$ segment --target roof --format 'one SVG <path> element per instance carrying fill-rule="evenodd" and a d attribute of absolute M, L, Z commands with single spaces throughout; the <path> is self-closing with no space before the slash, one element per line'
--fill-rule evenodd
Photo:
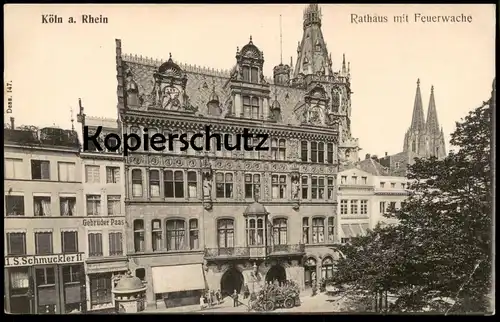
<path fill-rule="evenodd" d="M 118 293 L 137 292 L 145 289 L 145 287 L 141 280 L 138 277 L 127 275 L 121 278 L 118 282 L 114 290 L 117 294 Z"/>

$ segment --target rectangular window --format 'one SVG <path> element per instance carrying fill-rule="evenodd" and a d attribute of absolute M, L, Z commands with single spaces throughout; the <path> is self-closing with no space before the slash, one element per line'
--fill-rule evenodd
<path fill-rule="evenodd" d="M 60 212 L 61 216 L 76 216 L 76 197 L 60 197 Z"/>
<path fill-rule="evenodd" d="M 87 215 L 90 216 L 98 216 L 100 215 L 101 205 L 101 196 L 99 195 L 88 195 L 86 196 L 87 208 Z"/>
<path fill-rule="evenodd" d="M 395 183 L 391 183 L 391 188 L 395 188 L 396 184 Z"/>
<path fill-rule="evenodd" d="M 50 162 L 48 161 L 35 160 L 31 160 L 31 165 L 32 179 L 35 180 L 50 180 Z"/>
<path fill-rule="evenodd" d="M 256 67 L 252 67 L 251 70 L 251 82 L 254 83 L 259 83 L 259 69 Z"/>
<path fill-rule="evenodd" d="M 405 189 L 406 187 L 405 183 L 401 183 L 401 189 Z"/>
<path fill-rule="evenodd" d="M 123 240 L 122 233 L 120 232 L 110 232 L 109 235 L 109 255 L 112 256 L 119 256 L 123 255 Z"/>
<path fill-rule="evenodd" d="M 188 197 L 191 198 L 196 198 L 197 196 L 198 183 L 197 182 L 197 173 L 194 171 L 189 171 L 187 174 L 188 193 Z"/>
<path fill-rule="evenodd" d="M 249 96 L 243 96 L 242 100 L 243 102 L 243 113 L 244 117 L 249 118 L 251 117 L 251 113 L 252 109 L 251 105 L 250 98 Z"/>
<path fill-rule="evenodd" d="M 135 252 L 143 252 L 145 248 L 145 236 L 144 221 L 139 219 L 140 220 L 134 220 L 133 226 L 134 232 L 134 248 Z"/>
<path fill-rule="evenodd" d="M 106 182 L 109 183 L 120 183 L 120 167 L 106 167 Z"/>
<path fill-rule="evenodd" d="M 217 172 L 215 177 L 216 183 L 216 198 L 232 198 L 233 196 L 233 174 L 231 173 L 227 173 Z"/>
<path fill-rule="evenodd" d="M 89 257 L 99 257 L 103 256 L 103 248 L 102 237 L 102 233 L 90 233 L 89 232 L 88 237 Z"/>
<path fill-rule="evenodd" d="M 85 179 L 87 183 L 100 183 L 100 167 L 98 166 L 92 166 L 89 165 L 85 166 L 85 174 L 86 178 Z"/>
<path fill-rule="evenodd" d="M 121 207 L 121 196 L 119 195 L 108 195 L 107 198 L 107 205 L 108 215 L 111 216 L 118 216 L 122 214 Z"/>
<path fill-rule="evenodd" d="M 347 182 L 347 176 L 341 176 L 341 184 L 346 184 Z"/>
<path fill-rule="evenodd" d="M 24 202 L 24 197 L 22 196 L 7 195 L 5 198 L 6 208 L 6 212 L 7 216 L 23 216 L 25 215 Z"/>
<path fill-rule="evenodd" d="M 301 161 L 304 162 L 308 162 L 309 158 L 308 157 L 308 142 L 306 141 L 301 141 Z"/>
<path fill-rule="evenodd" d="M 248 82 L 250 82 L 250 67 L 248 66 L 243 66 L 242 69 L 243 73 L 242 78 L 243 76 L 243 81 Z"/>
<path fill-rule="evenodd" d="M 383 201 L 381 202 L 380 202 L 379 206 L 379 210 L 380 214 L 384 214 L 386 209 L 385 202 Z"/>
<path fill-rule="evenodd" d="M 334 162 L 334 147 L 333 143 L 327 143 L 327 163 L 329 164 L 333 164 Z"/>
<path fill-rule="evenodd" d="M 76 168 L 75 163 L 67 162 L 58 162 L 58 175 L 59 181 L 68 182 L 74 182 L 76 181 L 75 176 L 76 172 Z"/>
<path fill-rule="evenodd" d="M 56 295 L 55 297 L 56 291 L 56 272 L 54 267 L 35 267 L 35 276 L 36 286 L 33 288 L 37 290 L 38 305 L 37 312 L 43 312 L 51 314 L 55 314 L 57 302 L 58 302 Z"/>
<path fill-rule="evenodd" d="M 61 234 L 62 252 L 65 253 L 78 253 L 78 232 L 76 231 L 62 231 Z"/>
<path fill-rule="evenodd" d="M 35 235 L 35 241 L 36 255 L 48 255 L 53 253 L 53 245 L 52 232 L 36 232 Z"/>
<path fill-rule="evenodd" d="M 313 218 L 312 231 L 312 244 L 323 243 L 324 241 L 325 226 L 325 222 L 324 218 Z"/>
<path fill-rule="evenodd" d="M 311 142 L 311 162 L 315 163 L 318 162 L 318 143 L 316 142 Z"/>
<path fill-rule="evenodd" d="M 164 173 L 164 180 L 165 198 L 184 198 L 184 176 L 182 171 L 176 171 L 166 170 Z"/>
<path fill-rule="evenodd" d="M 302 176 L 301 183 L 302 199 L 308 199 L 309 187 L 308 181 L 308 177 L 306 176 Z"/>
<path fill-rule="evenodd" d="M 362 184 L 366 185 L 367 183 L 367 177 L 361 177 L 362 183 Z"/>
<path fill-rule="evenodd" d="M 287 182 L 286 184 L 287 179 L 286 175 L 272 175 L 272 198 L 275 199 L 285 199 L 286 197 L 286 188 Z"/>
<path fill-rule="evenodd" d="M 352 184 L 355 185 L 357 184 L 357 176 L 352 176 Z"/>
<path fill-rule="evenodd" d="M 391 210 L 395 210 L 396 206 L 396 202 L 390 202 L 390 208 Z"/>
<path fill-rule="evenodd" d="M 26 255 L 26 233 L 18 232 L 14 233 L 6 233 L 7 237 L 7 255 Z"/>
<path fill-rule="evenodd" d="M 323 200 L 325 197 L 325 178 L 321 176 L 320 177 L 316 176 L 312 176 L 311 185 L 311 197 L 312 199 Z"/>
<path fill-rule="evenodd" d="M 142 197 L 143 193 L 143 188 L 142 171 L 139 169 L 135 169 L 133 170 L 132 171 L 132 196 L 135 197 Z"/>
<path fill-rule="evenodd" d="M 252 97 L 251 106 L 252 104 L 252 118 L 254 119 L 258 119 L 259 117 L 260 106 L 259 102 L 259 98 L 255 97 Z"/>
<path fill-rule="evenodd" d="M 150 193 L 150 197 L 159 197 L 160 195 L 160 175 L 158 170 L 150 170 L 149 173 Z"/>
<path fill-rule="evenodd" d="M 245 174 L 245 198 L 252 198 L 254 199 L 259 198 L 260 194 L 260 174 Z"/>
<path fill-rule="evenodd" d="M 191 219 L 189 222 L 189 229 L 190 249 L 192 250 L 199 249 L 199 235 L 198 220 L 196 219 Z"/>
<path fill-rule="evenodd" d="M 335 192 L 335 182 L 334 177 L 328 177 L 327 180 L 327 187 L 328 191 L 327 195 L 329 200 L 334 200 Z"/>
<path fill-rule="evenodd" d="M 358 200 L 351 200 L 350 203 L 350 208 L 351 206 L 350 213 L 350 214 L 355 215 L 359 214 L 358 213 Z"/>
<path fill-rule="evenodd" d="M 343 215 L 347 215 L 348 213 L 348 200 L 342 199 L 340 205 L 340 213 Z"/>
<path fill-rule="evenodd" d="M 90 274 L 90 289 L 91 305 L 92 307 L 105 305 L 112 303 L 112 273 L 106 273 L 102 274 Z"/>
<path fill-rule="evenodd" d="M 185 222 L 182 220 L 167 220 L 166 227 L 167 231 L 166 235 L 167 241 L 167 251 L 176 250 L 183 250 L 185 245 L 185 235 L 186 231 Z"/>
<path fill-rule="evenodd" d="M 360 203 L 360 213 L 361 215 L 365 215 L 368 214 L 368 200 L 361 200 Z"/>
<path fill-rule="evenodd" d="M 35 196 L 34 198 L 33 196 L 34 212 L 34 216 L 39 217 L 50 216 L 51 214 L 51 198 L 49 197 L 43 197 Z"/>
<path fill-rule="evenodd" d="M 5 160 L 4 158 L 4 171 L 5 179 L 23 179 L 24 175 L 23 166 L 23 160 L 21 159 L 6 158 Z"/>
<path fill-rule="evenodd" d="M 384 188 L 385 186 L 385 182 L 380 182 L 380 188 Z"/>
<path fill-rule="evenodd" d="M 324 163 L 325 161 L 325 157 L 324 144 L 323 142 L 319 142 L 318 145 L 318 162 L 320 163 Z"/>

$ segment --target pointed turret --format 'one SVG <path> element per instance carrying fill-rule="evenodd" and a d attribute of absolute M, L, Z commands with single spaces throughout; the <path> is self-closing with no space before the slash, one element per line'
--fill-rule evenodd
<path fill-rule="evenodd" d="M 318 4 L 311 4 L 304 10 L 304 18 L 303 27 L 304 29 L 302 41 L 298 45 L 297 51 L 298 55 L 294 73 L 294 78 L 301 74 L 308 75 L 310 74 L 323 73 L 328 76 L 333 74 L 332 70 L 329 63 L 329 57 L 328 53 L 321 29 L 321 11 Z"/>
<path fill-rule="evenodd" d="M 431 89 L 430 99 L 429 102 L 427 115 L 426 126 L 427 130 L 430 135 L 439 135 L 439 125 L 436 107 L 434 95 L 434 86 L 432 86 Z"/>
<path fill-rule="evenodd" d="M 347 70 L 346 65 L 345 54 L 343 54 L 342 70 L 342 75 L 347 75 Z"/>
<path fill-rule="evenodd" d="M 413 113 L 412 117 L 411 126 L 411 130 L 424 130 L 425 128 L 425 122 L 423 108 L 421 93 L 420 88 L 420 79 L 417 80 L 417 85 L 414 103 Z"/>

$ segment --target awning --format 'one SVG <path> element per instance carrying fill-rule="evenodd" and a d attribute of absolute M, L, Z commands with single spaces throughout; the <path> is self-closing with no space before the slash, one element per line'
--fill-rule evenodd
<path fill-rule="evenodd" d="M 166 266 L 156 267 L 152 267 L 153 286 L 155 294 L 164 293 L 205 289 L 205 281 L 202 266 L 201 264 L 191 264 L 189 265 Z"/>
<path fill-rule="evenodd" d="M 361 233 L 361 228 L 359 224 L 351 224 L 350 226 L 353 233 L 353 236 L 351 237 L 356 237 L 361 236 L 362 232 Z"/>
<path fill-rule="evenodd" d="M 364 235 L 366 235 L 369 228 L 369 224 L 360 224 L 363 236 Z"/>
<path fill-rule="evenodd" d="M 341 225 L 341 226 L 343 234 L 343 238 L 349 238 L 353 237 L 353 233 L 350 228 L 350 225 L 348 224 L 345 224 Z"/>

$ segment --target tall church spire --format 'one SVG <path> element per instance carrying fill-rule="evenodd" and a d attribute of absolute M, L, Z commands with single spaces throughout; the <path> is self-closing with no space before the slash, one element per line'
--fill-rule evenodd
<path fill-rule="evenodd" d="M 309 4 L 307 8 L 304 11 L 303 20 L 303 35 L 302 40 L 299 44 L 297 51 L 298 55 L 294 73 L 294 78 L 300 74 L 307 75 L 321 73 L 328 76 L 333 74 L 332 70 L 329 63 L 328 53 L 321 29 L 321 10 L 317 4 Z"/>
<path fill-rule="evenodd" d="M 439 125 L 436 107 L 434 95 L 434 86 L 432 86 L 431 89 L 430 99 L 429 102 L 427 116 L 426 127 L 429 134 L 438 135 L 440 130 Z"/>
<path fill-rule="evenodd" d="M 414 103 L 413 113 L 412 117 L 411 126 L 411 130 L 424 130 L 425 128 L 425 120 L 424 116 L 422 98 L 420 88 L 420 79 L 417 80 L 417 85 Z"/>

